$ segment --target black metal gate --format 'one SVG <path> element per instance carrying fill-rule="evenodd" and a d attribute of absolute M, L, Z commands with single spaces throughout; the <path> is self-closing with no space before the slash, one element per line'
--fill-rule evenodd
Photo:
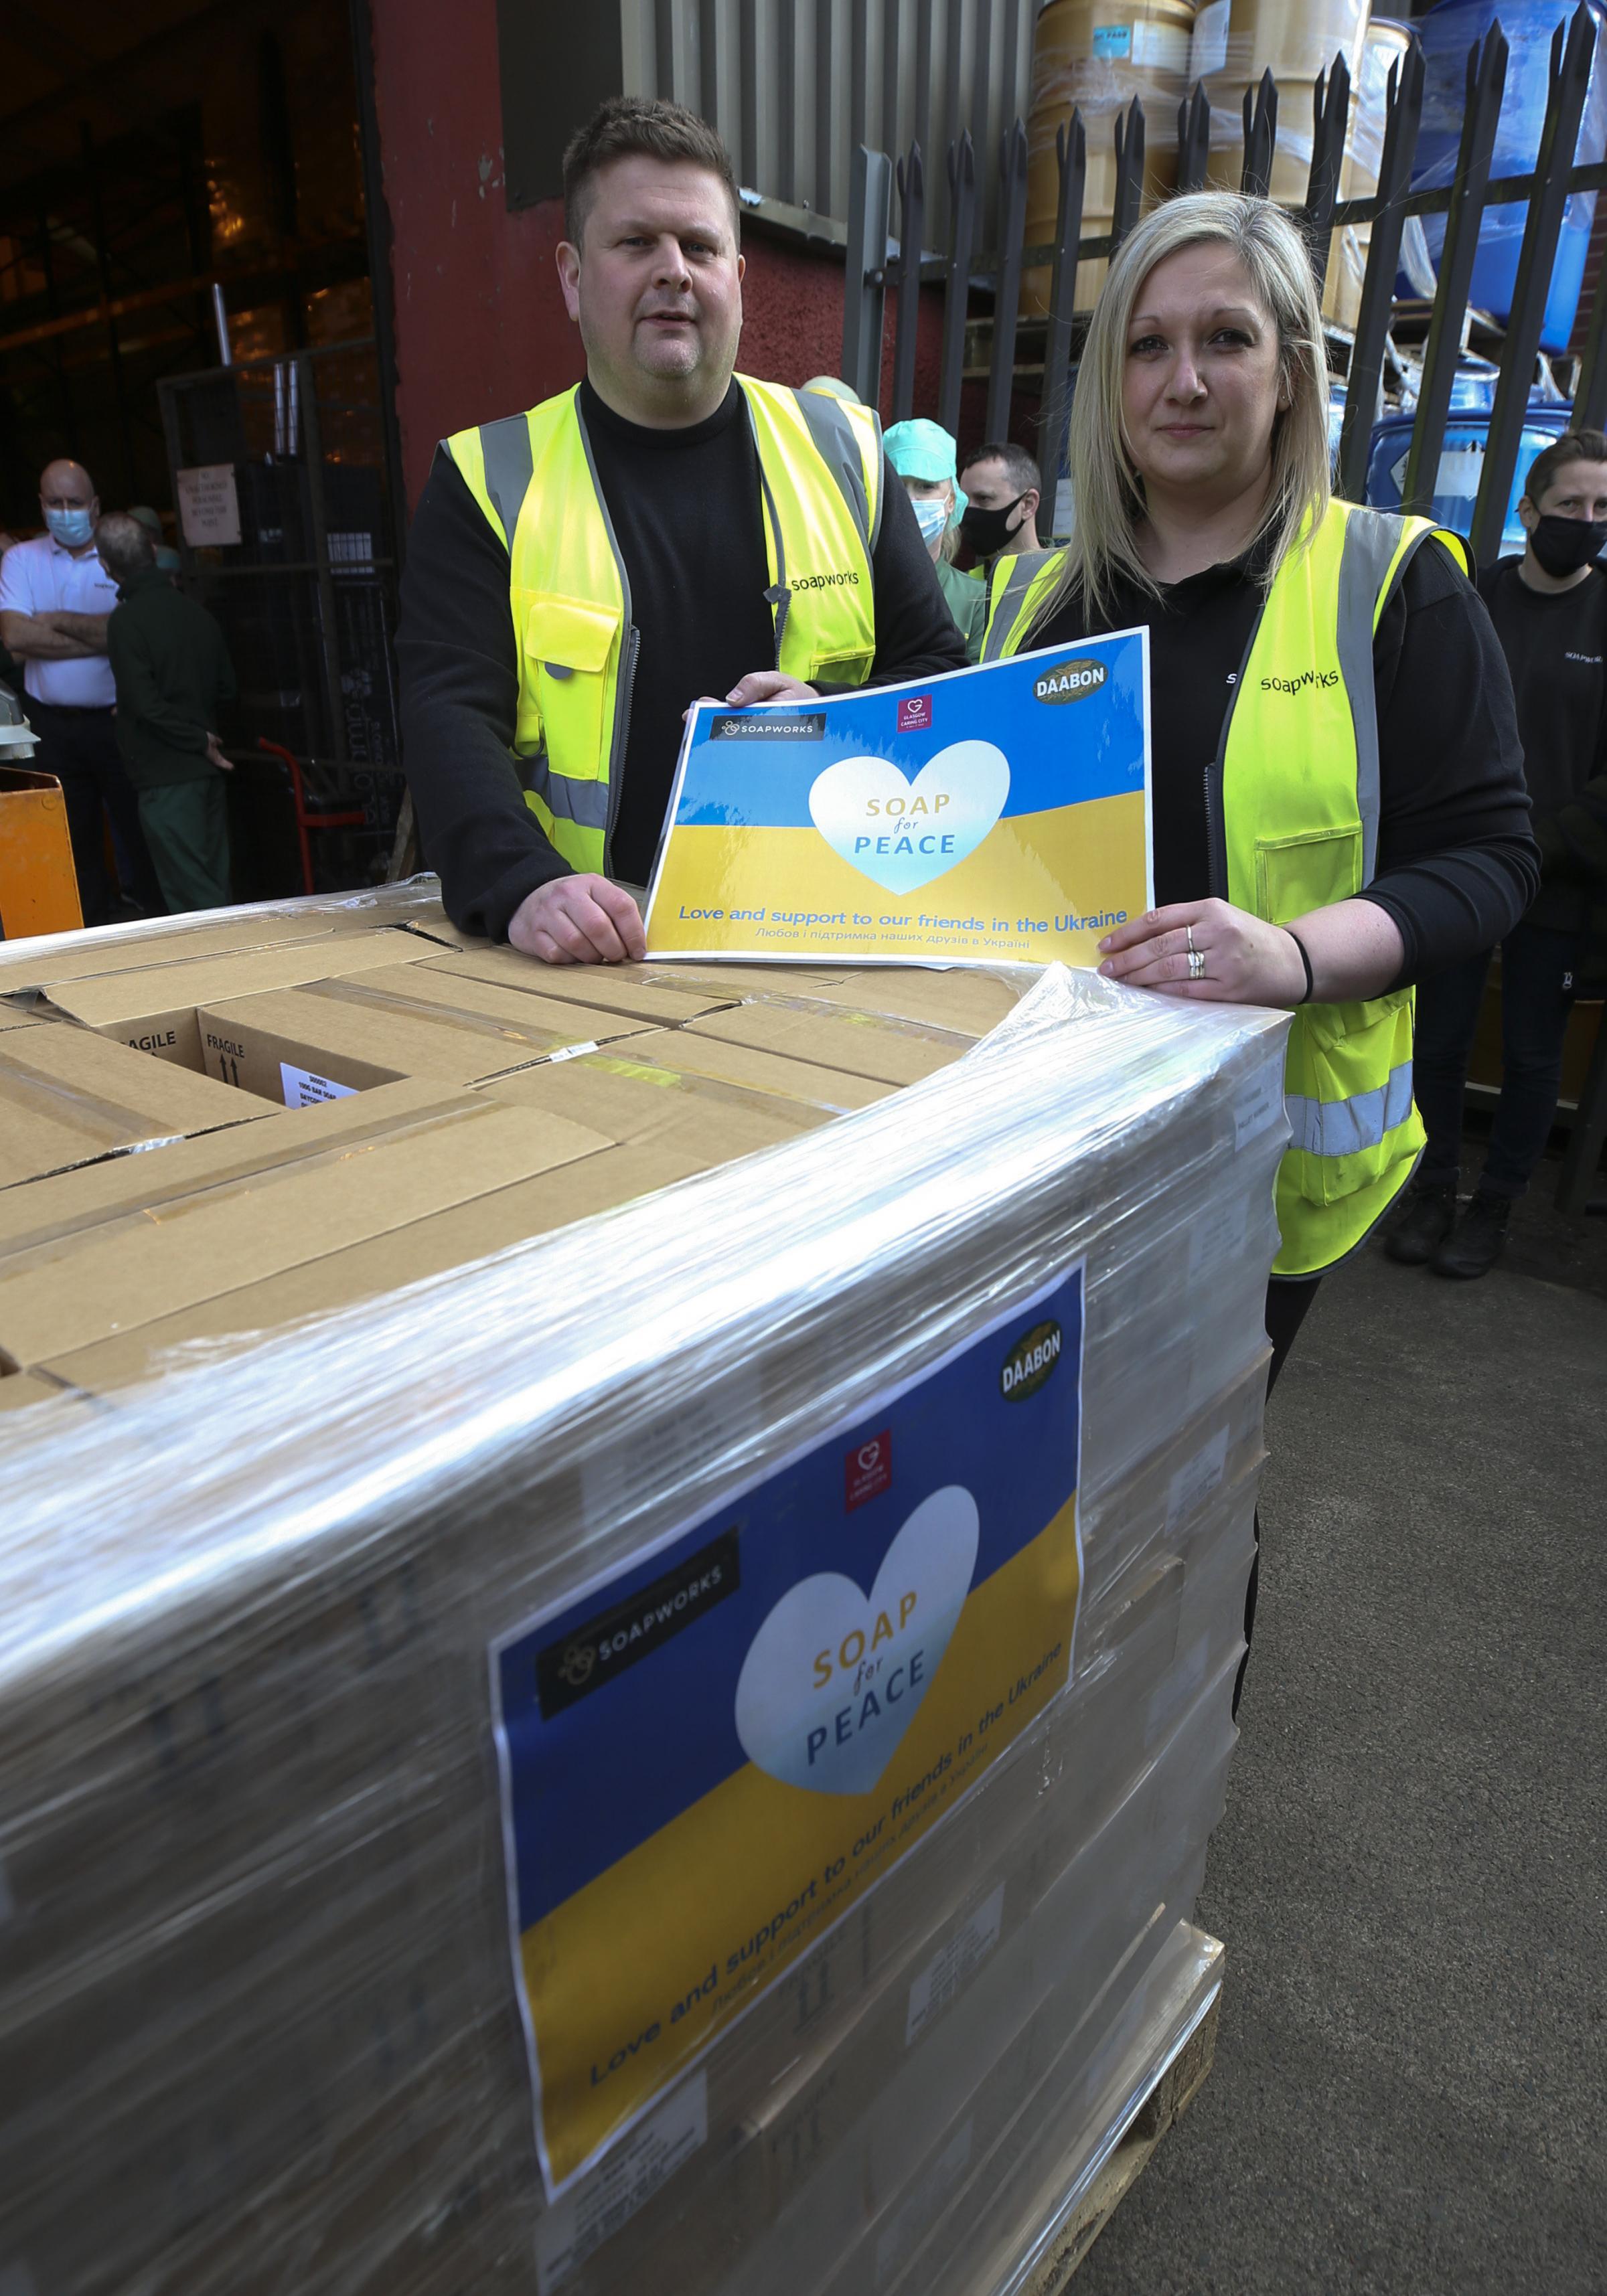
<path fill-rule="evenodd" d="M 1424 94 L 1425 57 L 1414 34 L 1390 74 L 1377 195 L 1342 202 L 1337 198 L 1351 102 L 1350 70 L 1342 55 L 1307 89 L 1281 90 L 1269 71 L 1244 101 L 1241 189 L 1265 196 L 1271 182 L 1281 104 L 1313 119 L 1313 153 L 1301 217 L 1322 291 L 1335 226 L 1372 226 L 1356 328 L 1329 346 L 1346 388 L 1335 480 L 1341 496 L 1364 500 L 1372 429 L 1380 411 L 1403 234 L 1411 217 L 1444 216 L 1445 241 L 1426 330 L 1401 496 L 1407 510 L 1430 509 L 1467 324 L 1474 259 L 1485 209 L 1508 202 L 1529 202 L 1512 305 L 1504 330 L 1470 539 L 1480 565 L 1497 556 L 1541 343 L 1548 287 L 1569 193 L 1607 189 L 1607 163 L 1574 164 L 1598 31 L 1595 17 L 1582 4 L 1552 37 L 1547 109 L 1535 170 L 1520 177 L 1490 178 L 1510 50 L 1498 21 L 1469 53 L 1461 144 L 1453 182 L 1442 188 L 1410 188 Z M 892 419 L 913 414 L 917 308 L 921 283 L 942 283 L 945 291 L 940 388 L 931 414 L 954 432 L 968 359 L 986 343 L 987 437 L 1006 436 L 1014 390 L 1039 390 L 1038 458 L 1051 490 L 1059 468 L 1086 316 L 1074 308 L 1078 265 L 1111 255 L 1140 218 L 1149 126 L 1137 97 L 1116 122 L 1117 176 L 1112 231 L 1086 240 L 1082 233 L 1087 152 L 1084 123 L 1075 110 L 1059 135 L 1059 201 L 1054 242 L 1024 247 L 1028 138 L 1018 118 L 997 152 L 1001 243 L 992 254 L 973 255 L 978 206 L 977 160 L 968 135 L 947 149 L 951 229 L 946 256 L 921 256 L 924 167 L 918 144 L 899 161 L 861 146 L 856 156 L 845 309 L 842 376 L 872 404 L 881 373 L 886 295 L 895 294 Z M 1607 296 L 1596 295 L 1571 395 L 1573 425 L 1599 428 L 1607 414 Z M 1198 84 L 1178 109 L 1178 193 L 1204 188 L 1211 131 L 1210 103 Z M 1017 314 L 1023 270 L 1052 266 L 1049 315 L 1029 335 Z M 972 319 L 973 298 L 992 304 L 991 321 Z M 898 237 L 890 237 L 895 180 L 900 209 Z"/>

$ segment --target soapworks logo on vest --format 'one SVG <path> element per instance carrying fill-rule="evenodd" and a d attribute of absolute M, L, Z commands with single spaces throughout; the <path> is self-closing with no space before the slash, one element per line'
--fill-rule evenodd
<path fill-rule="evenodd" d="M 807 574 L 798 577 L 789 586 L 795 594 L 825 588 L 856 586 L 861 578 L 854 570 L 841 570 L 815 574 Z"/>
<path fill-rule="evenodd" d="M 1292 676 L 1264 676 L 1259 682 L 1261 690 L 1293 696 L 1306 688 L 1331 689 L 1340 685 L 1340 673 L 1337 670 L 1322 670 L 1308 668 Z"/>

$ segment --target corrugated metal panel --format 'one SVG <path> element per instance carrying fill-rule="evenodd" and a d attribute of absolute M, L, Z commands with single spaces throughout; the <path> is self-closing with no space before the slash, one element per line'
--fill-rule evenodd
<path fill-rule="evenodd" d="M 744 185 L 765 196 L 841 221 L 847 216 L 852 151 L 861 140 L 898 155 L 919 139 L 927 160 L 928 245 L 947 236 L 948 197 L 944 156 L 949 142 L 968 128 L 977 147 L 979 184 L 986 187 L 982 233 L 990 242 L 997 225 L 999 139 L 1028 105 L 1033 30 L 1039 0 L 621 0 L 626 92 L 671 96 L 712 121 L 730 146 Z"/>

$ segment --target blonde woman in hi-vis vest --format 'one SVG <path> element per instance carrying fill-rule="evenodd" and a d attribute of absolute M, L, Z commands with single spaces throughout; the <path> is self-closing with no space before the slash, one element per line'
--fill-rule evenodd
<path fill-rule="evenodd" d="M 1425 1138 L 1412 1096 L 1413 983 L 1498 940 L 1521 914 L 1538 879 L 1509 676 L 1483 605 L 1467 578 L 1465 545 L 1424 521 L 1360 509 L 1331 497 L 1327 383 L 1319 302 L 1298 227 L 1273 203 L 1225 193 L 1174 198 L 1138 226 L 1112 264 L 1083 354 L 1068 439 L 1075 532 L 1067 548 L 1004 561 L 994 573 L 983 660 L 1144 624 L 1150 631 L 1156 909 L 1106 938 L 1101 971 L 1113 980 L 1183 998 L 1256 1003 L 1293 1011 L 1284 1084 L 1292 1137 L 1276 1181 L 1281 1240 L 1266 1307 L 1275 1378 L 1323 1273 L 1359 1246 L 1411 1177 Z"/>

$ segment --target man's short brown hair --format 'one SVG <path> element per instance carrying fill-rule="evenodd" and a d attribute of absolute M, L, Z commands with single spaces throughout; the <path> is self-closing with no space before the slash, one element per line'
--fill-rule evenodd
<path fill-rule="evenodd" d="M 563 173 L 566 239 L 578 249 L 594 198 L 595 179 L 600 169 L 616 160 L 642 155 L 665 162 L 694 165 L 718 176 L 731 201 L 734 235 L 739 228 L 739 204 L 736 176 L 729 152 L 717 132 L 688 109 L 665 100 L 623 95 L 607 99 L 570 141 L 564 154 Z"/>
<path fill-rule="evenodd" d="M 1584 429 L 1567 432 L 1553 445 L 1541 451 L 1529 469 L 1523 486 L 1523 495 L 1537 508 L 1543 497 L 1569 465 L 1578 461 L 1607 464 L 1607 436 L 1599 430 Z"/>

